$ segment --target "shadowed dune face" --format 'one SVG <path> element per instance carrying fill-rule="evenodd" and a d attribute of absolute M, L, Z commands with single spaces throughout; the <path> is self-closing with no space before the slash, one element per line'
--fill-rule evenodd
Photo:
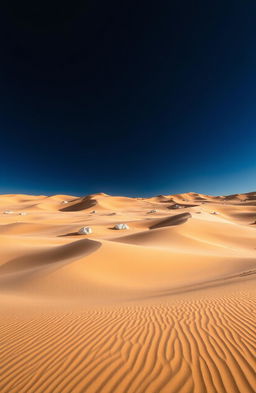
<path fill-rule="evenodd" d="M 154 224 L 150 226 L 150 229 L 154 229 L 168 226 L 179 225 L 185 223 L 191 216 L 191 214 L 189 213 L 182 213 L 174 216 L 169 217 L 159 220 Z"/>
<path fill-rule="evenodd" d="M 9 261 L 2 265 L 0 265 L 0 280 L 6 274 L 16 274 L 23 271 L 33 271 L 42 269 L 47 268 L 54 267 L 54 265 L 62 265 L 71 261 L 79 258 L 84 257 L 95 251 L 100 247 L 101 243 L 96 241 L 87 239 L 83 239 L 72 243 L 58 246 L 50 247 L 45 247 L 33 253 L 29 253 L 24 256 L 19 257 Z"/>
<path fill-rule="evenodd" d="M 87 197 L 75 199 L 75 200 L 70 202 L 68 205 L 68 206 L 61 208 L 60 211 L 66 212 L 65 211 L 69 212 L 74 211 L 79 211 L 89 209 L 97 205 L 97 200 L 90 196 L 87 196 Z"/>
<path fill-rule="evenodd" d="M 256 193 L 239 194 L 217 197 L 194 193 L 143 198 L 114 197 L 101 193 L 79 198 L 67 195 L 45 196 L 7 195 L 0 196 L 0 365 L 0 392 L 26 392 L 161 393 L 209 393 L 254 393 L 256 384 L 255 371 L 256 336 L 255 330 L 256 226 Z M 117 223 L 126 223 L 129 229 L 122 231 L 112 231 Z M 87 225 L 94 231 L 87 235 L 79 235 L 78 230 Z M 177 204 L 180 209 L 168 209 Z M 12 214 L 2 214 L 7 209 Z"/>

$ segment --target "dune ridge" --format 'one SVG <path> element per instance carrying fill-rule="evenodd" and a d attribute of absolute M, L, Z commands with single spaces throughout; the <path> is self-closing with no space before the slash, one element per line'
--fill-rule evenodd
<path fill-rule="evenodd" d="M 256 314 L 255 310 L 256 250 L 256 192 L 216 197 L 193 192 L 189 193 L 142 198 L 115 197 L 102 193 L 80 197 L 64 195 L 47 196 L 17 195 L 0 195 L 0 321 L 0 392 L 31 392 L 148 393 L 254 393 L 256 384 Z M 77 234 L 82 226 L 91 226 L 94 232 L 87 236 Z M 113 231 L 115 223 L 128 223 L 129 230 Z M 4 215 L 5 209 L 13 212 Z"/>

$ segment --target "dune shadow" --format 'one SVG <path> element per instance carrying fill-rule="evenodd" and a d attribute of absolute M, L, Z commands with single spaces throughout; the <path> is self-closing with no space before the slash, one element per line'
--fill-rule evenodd
<path fill-rule="evenodd" d="M 76 200 L 71 202 L 73 203 L 66 207 L 60 209 L 60 211 L 65 212 L 73 212 L 77 211 L 84 210 L 94 207 L 97 203 L 97 201 L 90 196 L 87 196 L 83 198 L 79 198 Z"/>
<path fill-rule="evenodd" d="M 179 225 L 185 223 L 188 219 L 192 217 L 191 214 L 186 212 L 187 213 L 183 213 L 172 216 L 162 219 L 156 221 L 155 224 L 152 225 L 148 228 L 151 229 L 155 229 L 168 226 L 172 226 Z"/>
<path fill-rule="evenodd" d="M 37 252 L 31 253 L 12 259 L 0 266 L 0 277 L 3 277 L 8 274 L 16 275 L 18 273 L 32 271 L 36 271 L 41 270 L 47 267 L 52 267 L 57 268 L 69 263 L 78 258 L 87 256 L 95 251 L 101 247 L 101 243 L 97 241 L 88 239 L 82 239 L 77 241 L 76 241 L 63 245 L 52 247 L 48 249 L 43 249 Z"/>
<path fill-rule="evenodd" d="M 64 237 L 79 236 L 83 236 L 77 232 L 71 232 L 66 234 L 60 235 L 56 236 L 58 237 Z"/>
<path fill-rule="evenodd" d="M 137 298 L 136 300 L 141 300 L 173 296 L 178 295 L 189 293 L 194 293 L 195 291 L 199 291 L 212 288 L 216 288 L 224 286 L 231 285 L 235 282 L 237 282 L 242 279 L 245 280 L 251 280 L 255 279 L 254 276 L 256 274 L 256 270 L 250 270 L 248 271 L 242 272 L 212 279 L 200 282 L 196 282 L 186 285 L 180 287 L 167 289 L 163 290 L 155 291 L 145 295 Z"/>

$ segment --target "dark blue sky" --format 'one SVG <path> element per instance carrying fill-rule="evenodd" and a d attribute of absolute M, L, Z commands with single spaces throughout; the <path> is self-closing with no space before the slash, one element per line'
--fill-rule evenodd
<path fill-rule="evenodd" d="M 112 194 L 145 195 L 193 191 L 214 194 L 224 194 L 256 190 L 256 107 L 256 1 L 179 1 L 139 2 L 86 1 L 52 4 L 47 2 L 28 4 L 10 2 L 0 10 L 1 55 L 0 62 L 0 193 L 86 194 L 101 191 Z"/>

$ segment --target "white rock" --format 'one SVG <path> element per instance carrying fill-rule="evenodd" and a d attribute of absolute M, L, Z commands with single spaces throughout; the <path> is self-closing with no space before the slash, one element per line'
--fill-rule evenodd
<path fill-rule="evenodd" d="M 114 229 L 119 230 L 124 230 L 129 229 L 129 226 L 126 224 L 120 223 L 122 224 L 116 224 L 114 227 Z"/>
<path fill-rule="evenodd" d="M 6 210 L 2 213 L 5 214 L 13 214 L 14 212 L 10 210 Z"/>
<path fill-rule="evenodd" d="M 20 212 L 19 215 L 24 216 L 28 214 L 25 212 Z"/>
<path fill-rule="evenodd" d="M 85 234 L 85 235 L 93 233 L 92 232 L 92 228 L 90 227 L 83 227 L 77 232 L 80 234 Z"/>
<path fill-rule="evenodd" d="M 62 201 L 62 204 L 65 204 L 70 203 L 66 200 Z"/>

